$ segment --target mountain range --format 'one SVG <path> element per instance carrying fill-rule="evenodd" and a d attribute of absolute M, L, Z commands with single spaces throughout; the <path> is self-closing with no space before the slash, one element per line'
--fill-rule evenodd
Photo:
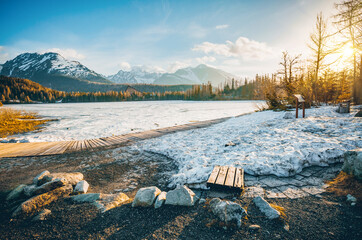
<path fill-rule="evenodd" d="M 58 53 L 49 52 L 44 54 L 34 53 L 24 53 L 19 55 L 13 59 L 6 62 L 0 66 L 0 75 L 10 76 L 8 77 L 26 78 L 39 83 L 44 86 L 63 91 L 103 91 L 99 89 L 107 89 L 107 91 L 114 89 L 116 90 L 118 84 L 145 84 L 168 85 L 188 85 L 201 84 L 210 82 L 214 87 L 228 79 L 235 78 L 232 74 L 227 73 L 221 70 L 202 64 L 193 68 L 191 67 L 180 69 L 173 73 L 164 73 L 153 71 L 146 67 L 137 66 L 132 68 L 128 71 L 121 70 L 117 73 L 106 77 L 86 67 L 79 62 L 67 60 Z"/>

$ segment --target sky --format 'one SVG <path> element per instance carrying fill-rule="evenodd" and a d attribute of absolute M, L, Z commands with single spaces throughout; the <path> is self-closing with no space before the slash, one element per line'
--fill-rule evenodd
<path fill-rule="evenodd" d="M 97 72 L 106 75 L 114 74 L 121 70 L 128 70 L 133 66 L 144 66 L 153 71 L 173 72 L 184 67 L 193 67 L 203 63 L 223 70 L 239 77 L 251 77 L 257 74 L 272 73 L 278 70 L 282 51 L 286 50 L 292 54 L 301 54 L 306 57 L 308 53 L 307 43 L 314 26 L 317 13 L 322 11 L 325 16 L 331 15 L 334 8 L 334 0 L 223 0 L 193 1 L 183 0 L 113 1 L 45 0 L 0 0 L 0 65 L 24 52 L 57 52 L 67 59 L 78 61 Z"/>

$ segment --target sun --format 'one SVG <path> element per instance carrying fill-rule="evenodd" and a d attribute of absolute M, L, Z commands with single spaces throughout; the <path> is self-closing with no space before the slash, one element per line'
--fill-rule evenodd
<path fill-rule="evenodd" d="M 354 51 L 353 47 L 349 44 L 347 45 L 345 45 L 341 50 L 341 54 L 342 58 L 347 59 L 348 59 L 353 56 L 355 51 Z"/>

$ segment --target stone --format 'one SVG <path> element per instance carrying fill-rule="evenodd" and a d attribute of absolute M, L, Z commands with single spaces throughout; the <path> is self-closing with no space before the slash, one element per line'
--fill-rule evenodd
<path fill-rule="evenodd" d="M 302 190 L 302 188 L 295 187 L 295 186 L 290 185 L 288 186 L 282 186 L 277 188 L 282 192 L 282 193 L 288 197 L 288 198 L 293 199 L 309 196 L 309 193 Z"/>
<path fill-rule="evenodd" d="M 51 214 L 51 210 L 47 209 L 45 209 L 42 211 L 33 218 L 32 221 L 41 221 L 46 220 L 47 217 Z"/>
<path fill-rule="evenodd" d="M 239 227 L 241 227 L 241 219 L 247 215 L 246 210 L 244 209 L 238 204 L 234 202 L 230 201 L 223 201 L 219 198 L 215 198 L 210 201 L 210 208 L 214 214 L 215 215 L 219 218 L 219 220 L 227 224 L 234 223 Z"/>
<path fill-rule="evenodd" d="M 253 230 L 257 230 L 261 228 L 259 225 L 253 224 L 254 225 L 250 225 L 249 228 L 249 229 Z"/>
<path fill-rule="evenodd" d="M 268 219 L 276 219 L 280 217 L 281 213 L 275 209 L 263 198 L 259 196 L 253 199 L 254 204 L 256 205 L 261 212 L 265 214 Z"/>
<path fill-rule="evenodd" d="M 79 194 L 79 193 L 82 194 L 87 193 L 89 186 L 88 182 L 84 180 L 80 181 L 76 184 L 76 185 L 74 189 L 74 193 Z"/>
<path fill-rule="evenodd" d="M 261 187 L 249 187 L 245 188 L 245 189 L 243 197 L 252 198 L 256 197 L 257 196 L 264 196 L 264 189 Z"/>
<path fill-rule="evenodd" d="M 154 206 L 156 209 L 161 207 L 164 203 L 166 199 L 166 196 L 167 192 L 163 192 L 165 191 L 162 192 L 157 196 Z"/>
<path fill-rule="evenodd" d="M 23 184 L 22 184 L 18 186 L 9 193 L 6 198 L 6 201 L 12 201 L 18 199 L 22 196 L 24 189 L 27 186 Z"/>
<path fill-rule="evenodd" d="M 102 198 L 100 193 L 89 193 L 87 194 L 75 195 L 68 198 L 71 200 L 75 202 L 81 203 L 85 203 L 86 202 L 91 203 L 96 201 Z"/>
<path fill-rule="evenodd" d="M 287 198 L 287 196 L 280 191 L 280 190 L 276 188 L 271 188 L 273 189 L 267 190 L 265 192 L 266 197 L 270 199 L 273 198 Z"/>
<path fill-rule="evenodd" d="M 129 197 L 126 194 L 122 193 L 118 193 L 116 194 L 102 194 L 100 195 L 100 199 L 94 202 L 94 204 L 101 212 L 105 212 L 109 210 L 124 204 L 125 203 L 129 201 Z"/>
<path fill-rule="evenodd" d="M 24 190 L 25 195 L 29 196 L 29 197 L 40 194 L 48 192 L 59 187 L 65 186 L 67 183 L 67 181 L 63 178 L 57 178 L 49 182 L 47 182 L 40 186 L 33 185 L 27 186 Z"/>
<path fill-rule="evenodd" d="M 362 178 L 362 148 L 357 149 L 348 151 L 344 154 L 344 163 L 342 169 L 342 170 L 348 174 L 351 174 L 355 176 L 356 178 L 361 180 Z"/>
<path fill-rule="evenodd" d="M 362 109 L 360 109 L 358 113 L 357 111 L 357 114 L 353 117 L 362 117 Z"/>
<path fill-rule="evenodd" d="M 206 203 L 206 199 L 202 198 L 201 198 L 198 203 L 199 204 L 201 205 Z"/>
<path fill-rule="evenodd" d="M 354 203 L 357 202 L 357 199 L 353 196 L 350 194 L 349 194 L 345 197 L 347 197 L 347 201 Z"/>
<path fill-rule="evenodd" d="M 286 112 L 283 117 L 283 119 L 291 119 L 295 118 L 294 114 L 291 112 Z"/>
<path fill-rule="evenodd" d="M 83 174 L 79 172 L 76 172 L 72 173 L 54 173 L 46 175 L 40 180 L 39 181 L 38 185 L 41 185 L 47 182 L 49 182 L 54 180 L 57 178 L 63 178 L 70 184 L 74 186 L 75 185 L 84 178 Z"/>
<path fill-rule="evenodd" d="M 29 214 L 53 202 L 62 197 L 68 196 L 73 190 L 73 188 L 70 184 L 53 190 L 43 194 L 35 196 L 22 203 L 14 212 L 12 215 L 14 217 L 24 214 L 25 215 Z"/>
<path fill-rule="evenodd" d="M 148 187 L 139 189 L 136 195 L 132 204 L 132 207 L 151 207 L 153 204 L 156 198 L 161 192 L 161 190 L 154 186 L 150 187 Z"/>
<path fill-rule="evenodd" d="M 176 189 L 172 190 L 167 193 L 166 198 L 165 204 L 169 205 L 188 206 L 193 206 L 195 203 L 197 199 L 197 198 L 194 192 L 184 185 L 185 186 L 177 186 Z"/>
<path fill-rule="evenodd" d="M 44 176 L 49 175 L 50 173 L 50 172 L 46 170 L 42 172 L 35 177 L 34 176 L 33 183 L 34 185 L 38 185 L 38 182 L 42 180 Z M 39 185 L 41 185 L 40 183 Z"/>

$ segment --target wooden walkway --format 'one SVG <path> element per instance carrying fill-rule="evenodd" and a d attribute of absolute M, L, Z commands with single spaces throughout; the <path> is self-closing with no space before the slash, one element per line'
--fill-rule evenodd
<path fill-rule="evenodd" d="M 76 141 L 43 142 L 19 143 L 0 143 L 0 158 L 37 156 L 56 155 L 74 152 L 90 151 L 113 147 L 130 144 L 147 139 L 159 137 L 171 133 L 198 128 L 202 128 L 225 121 L 231 117 L 226 117 L 213 120 L 203 121 L 182 125 L 158 129 L 137 133 L 133 133 L 116 136 Z"/>

